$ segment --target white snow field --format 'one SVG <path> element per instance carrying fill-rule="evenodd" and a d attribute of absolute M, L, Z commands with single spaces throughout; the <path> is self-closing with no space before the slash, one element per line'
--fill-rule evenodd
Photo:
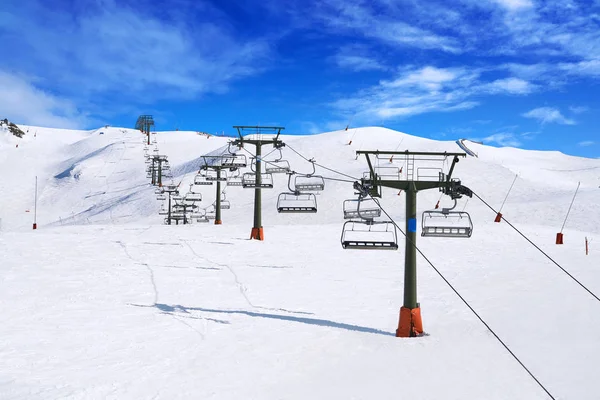
<path fill-rule="evenodd" d="M 418 290 L 426 336 L 415 338 L 395 338 L 403 291 L 404 240 L 399 233 L 399 251 L 343 250 L 340 243 L 343 199 L 355 198 L 352 183 L 327 180 L 325 189 L 318 197 L 318 213 L 305 215 L 277 214 L 276 196 L 287 188 L 286 175 L 275 175 L 275 189 L 263 191 L 264 242 L 251 240 L 253 190 L 231 187 L 225 190 L 232 209 L 223 210 L 223 225 L 201 224 L 166 226 L 158 212 L 160 205 L 145 174 L 142 135 L 133 129 L 105 128 L 89 131 L 71 131 L 22 126 L 28 133 L 22 140 L 0 131 L 0 169 L 2 173 L 0 207 L 0 399 L 545 399 L 549 397 L 423 259 L 418 257 Z M 600 399 L 600 303 L 506 224 L 493 222 L 495 214 L 478 200 L 462 198 L 457 208 L 470 212 L 475 228 L 471 239 L 421 238 L 416 241 L 423 252 L 556 399 Z M 502 212 L 510 221 L 595 294 L 600 294 L 600 160 L 571 157 L 560 153 L 489 147 L 466 141 L 465 145 L 479 156 L 461 159 L 453 175 L 497 209 L 501 205 L 516 173 L 520 174 Z M 312 167 L 292 150 L 355 178 L 368 168 L 364 157 L 356 158 L 356 149 L 461 152 L 456 143 L 429 140 L 382 128 L 362 128 L 310 136 L 284 136 L 283 156 L 297 172 L 310 172 Z M 175 180 L 185 193 L 199 165 L 201 155 L 226 149 L 227 138 L 202 136 L 192 132 L 159 132 L 156 136 L 160 153 L 168 156 Z M 404 196 L 385 188 L 382 205 L 404 229 Z M 418 193 L 419 212 L 434 208 L 440 194 L 435 190 Z M 554 245 L 578 182 L 582 182 L 564 231 L 564 245 Z M 32 230 L 35 175 L 38 179 L 37 230 Z M 205 207 L 214 202 L 214 185 L 202 188 Z M 325 177 L 349 179 L 318 167 Z M 591 240 L 589 256 L 585 254 L 584 238 Z M 390 166 L 389 160 L 379 160 L 380 166 Z"/>

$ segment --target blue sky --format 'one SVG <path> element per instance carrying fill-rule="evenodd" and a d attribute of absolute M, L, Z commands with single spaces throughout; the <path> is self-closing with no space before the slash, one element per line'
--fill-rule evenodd
<path fill-rule="evenodd" d="M 140 113 L 154 114 L 158 130 L 199 130 L 209 132 L 232 132 L 232 124 L 281 124 L 288 133 L 312 133 L 343 129 L 351 120 L 351 126 L 383 126 L 421 136 L 439 139 L 474 138 L 491 145 L 553 150 L 589 157 L 600 157 L 600 1 L 482 0 L 429 1 L 407 0 L 118 0 L 3 0 L 0 16 L 0 115 L 21 123 L 70 128 L 91 128 L 106 124 L 131 127 Z"/>

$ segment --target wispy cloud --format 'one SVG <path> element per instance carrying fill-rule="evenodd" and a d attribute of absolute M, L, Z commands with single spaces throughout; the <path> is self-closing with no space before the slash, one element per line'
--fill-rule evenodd
<path fill-rule="evenodd" d="M 64 128 L 81 128 L 87 126 L 89 122 L 89 117 L 78 109 L 75 104 L 68 100 L 38 89 L 30 83 L 30 78 L 0 71 L 0 109 L 2 113 L 2 118 L 7 118 L 16 123 Z"/>
<path fill-rule="evenodd" d="M 348 46 L 342 47 L 338 53 L 332 57 L 332 61 L 341 68 L 358 72 L 362 71 L 385 70 L 388 68 L 378 61 L 374 56 L 369 54 L 365 46 L 355 46 Z"/>
<path fill-rule="evenodd" d="M 480 139 L 472 139 L 477 141 L 481 141 L 485 144 L 489 143 L 507 147 L 519 147 L 522 143 L 514 133 L 496 133 Z"/>
<path fill-rule="evenodd" d="M 572 113 L 577 114 L 585 113 L 585 112 L 589 111 L 589 107 L 585 106 L 573 106 L 569 107 L 569 109 Z"/>
<path fill-rule="evenodd" d="M 433 49 L 451 53 L 458 53 L 462 52 L 460 44 L 455 38 L 433 32 L 416 24 L 412 24 L 395 15 L 387 15 L 383 13 L 376 13 L 374 8 L 387 6 L 386 1 L 370 3 L 357 0 L 324 0 L 311 13 L 320 23 L 338 33 L 347 32 L 359 35 L 363 37 L 377 40 L 390 45 L 428 49 Z"/>
<path fill-rule="evenodd" d="M 578 143 L 578 145 L 584 147 L 588 147 L 596 144 L 596 142 L 595 141 L 587 140 L 586 141 L 582 141 Z"/>
<path fill-rule="evenodd" d="M 336 101 L 331 105 L 336 109 L 348 113 L 357 113 L 364 122 L 377 121 L 384 119 L 393 119 L 432 112 L 450 112 L 470 109 L 476 107 L 480 102 L 474 98 L 483 95 L 495 95 L 499 94 L 518 95 L 533 91 L 535 86 L 526 81 L 509 77 L 487 82 L 482 78 L 483 70 L 463 68 L 440 68 L 432 66 L 418 67 L 407 67 L 400 70 L 392 79 L 380 81 L 377 85 Z"/>
<path fill-rule="evenodd" d="M 574 120 L 566 118 L 558 109 L 551 107 L 539 107 L 522 114 L 523 117 L 536 119 L 543 124 L 550 123 L 554 123 L 566 125 L 573 125 L 577 123 Z"/>
<path fill-rule="evenodd" d="M 261 72 L 264 59 L 269 56 L 270 49 L 268 43 L 262 40 L 239 40 L 227 24 L 200 19 L 189 25 L 184 15 L 178 20 L 170 21 L 165 14 L 160 19 L 142 7 L 134 9 L 111 0 L 94 2 L 83 8 L 73 7 L 68 11 L 39 2 L 18 3 L 8 0 L 9 4 L 0 18 L 0 39 L 3 44 L 3 52 L 19 56 L 0 59 L 0 68 L 20 70 L 30 75 L 44 77 L 30 83 L 40 90 L 53 92 L 60 96 L 69 98 L 86 108 L 91 108 L 111 96 L 111 101 L 129 99 L 139 103 L 151 103 L 161 99 L 194 98 L 208 92 L 225 92 L 232 81 Z M 110 106 L 110 102 L 104 101 L 103 107 Z"/>

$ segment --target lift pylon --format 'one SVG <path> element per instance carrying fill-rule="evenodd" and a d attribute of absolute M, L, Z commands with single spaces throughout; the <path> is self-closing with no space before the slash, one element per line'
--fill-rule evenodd
<path fill-rule="evenodd" d="M 264 233 L 262 223 L 262 199 L 263 179 L 263 174 L 261 169 L 262 161 L 262 146 L 270 144 L 274 147 L 280 149 L 286 145 L 279 138 L 281 131 L 286 128 L 280 127 L 252 126 L 234 126 L 238 133 L 239 139 L 232 141 L 232 144 L 242 148 L 246 144 L 254 145 L 256 149 L 255 155 L 256 159 L 254 176 L 253 178 L 244 174 L 242 181 L 242 187 L 249 187 L 251 181 L 255 190 L 254 203 L 254 224 L 251 232 L 250 239 L 260 240 L 264 240 Z M 271 174 L 264 174 L 267 177 Z M 270 137 L 263 136 L 268 134 Z M 245 179 L 246 185 L 243 184 Z"/>
<path fill-rule="evenodd" d="M 459 199 L 464 195 L 471 197 L 472 193 L 470 189 L 462 185 L 460 180 L 451 177 L 459 157 L 466 157 L 466 153 L 452 153 L 377 151 L 356 151 L 357 156 L 365 155 L 369 170 L 368 176 L 364 176 L 360 182 L 355 182 L 354 186 L 362 196 L 381 197 L 382 187 L 387 187 L 406 192 L 406 226 L 404 281 L 404 300 L 400 312 L 398 327 L 396 337 L 409 337 L 420 336 L 423 332 L 420 305 L 417 301 L 416 247 L 417 231 L 417 193 L 423 190 L 438 189 L 453 200 Z M 377 158 L 382 155 L 400 161 L 405 161 L 406 169 L 406 174 L 394 179 L 385 178 L 376 173 L 376 169 L 372 164 L 370 156 Z M 430 163 L 435 162 L 443 162 L 449 158 L 453 159 L 448 173 L 439 172 L 436 180 L 432 177 Z M 426 171 L 420 175 L 415 163 L 424 162 Z"/>

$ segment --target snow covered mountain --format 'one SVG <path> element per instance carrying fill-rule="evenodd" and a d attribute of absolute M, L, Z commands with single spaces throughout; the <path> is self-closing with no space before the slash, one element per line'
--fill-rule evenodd
<path fill-rule="evenodd" d="M 434 141 L 382 128 L 360 128 L 308 136 L 281 136 L 286 145 L 281 154 L 295 172 L 309 173 L 313 167 L 301 155 L 329 168 L 315 171 L 327 178 L 325 190 L 318 196 L 318 213 L 305 215 L 277 214 L 277 194 L 288 190 L 286 174 L 275 175 L 275 188 L 263 191 L 264 242 L 247 241 L 252 224 L 253 191 L 235 187 L 225 188 L 232 209 L 223 210 L 223 225 L 163 226 L 154 189 L 145 173 L 143 136 L 137 130 L 109 127 L 88 131 L 73 131 L 21 126 L 26 135 L 21 139 L 0 131 L 0 169 L 4 174 L 0 202 L 0 297 L 3 308 L 0 327 L 0 399 L 41 398 L 206 398 L 225 399 L 388 398 L 396 396 L 424 399 L 538 399 L 549 398 L 428 265 L 419 258 L 419 294 L 427 336 L 410 339 L 393 338 L 402 298 L 404 248 L 390 252 L 364 252 L 341 249 L 342 201 L 355 197 L 351 182 L 368 169 L 364 157 L 356 157 L 356 149 L 463 152 L 455 141 Z M 495 214 L 477 198 L 460 199 L 457 207 L 470 213 L 475 228 L 471 239 L 418 238 L 418 246 L 556 398 L 596 399 L 600 390 L 594 363 L 600 355 L 600 304 L 505 223 L 493 223 Z M 467 141 L 463 144 L 476 155 L 459 160 L 453 175 L 498 210 L 515 176 L 519 175 L 501 212 L 511 222 L 593 292 L 600 293 L 600 252 L 595 248 L 600 232 L 600 160 L 567 156 L 562 153 L 491 147 Z M 157 148 L 169 158 L 174 181 L 184 192 L 193 179 L 205 153 L 226 151 L 229 138 L 180 131 L 156 133 Z M 395 191 L 385 188 L 381 205 L 403 228 L 405 199 Z M 435 189 L 418 194 L 418 212 L 452 204 Z M 565 245 L 554 245 L 555 235 L 561 228 L 579 181 L 580 186 L 564 229 Z M 202 188 L 203 206 L 209 206 L 216 196 L 213 185 Z M 37 231 L 32 231 L 36 175 L 38 184 Z M 407 168 L 401 162 L 378 159 L 379 167 Z M 275 159 L 280 154 L 264 148 L 264 159 Z M 585 255 L 585 237 L 589 243 L 589 255 Z M 253 147 L 243 149 L 250 158 Z"/>

